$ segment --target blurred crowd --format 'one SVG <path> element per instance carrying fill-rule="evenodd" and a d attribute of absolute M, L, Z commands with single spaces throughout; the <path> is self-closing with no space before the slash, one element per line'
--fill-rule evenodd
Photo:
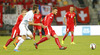
<path fill-rule="evenodd" d="M 57 0 L 0 0 L 0 5 L 3 6 L 3 13 L 7 14 L 10 13 L 12 14 L 15 13 L 14 11 L 16 7 L 15 5 L 23 5 L 24 10 L 25 9 L 30 10 L 33 4 L 46 5 L 56 6 L 57 4 Z M 11 11 L 10 12 L 10 10 L 11 10 Z M 12 11 L 13 11 L 13 12 L 12 13 Z"/>

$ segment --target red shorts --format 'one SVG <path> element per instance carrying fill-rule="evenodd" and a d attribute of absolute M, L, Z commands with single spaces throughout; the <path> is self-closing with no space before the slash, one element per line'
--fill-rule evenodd
<path fill-rule="evenodd" d="M 34 26 L 34 28 L 33 26 L 34 30 L 41 30 L 43 28 L 40 26 Z"/>
<path fill-rule="evenodd" d="M 68 32 L 73 31 L 74 33 L 74 25 L 70 26 L 66 26 L 66 32 Z"/>
<path fill-rule="evenodd" d="M 54 36 L 56 34 L 54 30 L 53 31 L 52 27 L 47 27 L 49 28 L 44 28 L 45 34 L 45 35 L 49 35 L 48 34 L 52 36 Z"/>
<path fill-rule="evenodd" d="M 16 38 L 16 36 L 20 36 L 19 33 L 20 35 L 20 30 L 17 28 L 13 28 L 12 31 L 11 38 Z"/>

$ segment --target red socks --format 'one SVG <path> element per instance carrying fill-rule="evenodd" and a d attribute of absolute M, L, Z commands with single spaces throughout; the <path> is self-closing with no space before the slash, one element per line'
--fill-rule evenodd
<path fill-rule="evenodd" d="M 10 38 L 5 45 L 7 47 L 13 40 L 14 39 Z"/>
<path fill-rule="evenodd" d="M 39 44 L 49 39 L 46 37 L 42 38 L 39 42 L 36 43 Z"/>
<path fill-rule="evenodd" d="M 71 41 L 72 43 L 74 39 L 74 35 L 72 33 L 71 37 Z"/>
<path fill-rule="evenodd" d="M 42 38 L 42 32 L 39 32 L 40 37 L 40 41 Z"/>
<path fill-rule="evenodd" d="M 63 40 L 64 41 L 67 36 L 65 33 Z"/>
<path fill-rule="evenodd" d="M 33 38 L 35 41 L 35 33 L 33 33 Z"/>
<path fill-rule="evenodd" d="M 61 48 L 62 47 L 60 43 L 58 38 L 55 38 L 55 41 L 59 48 Z"/>

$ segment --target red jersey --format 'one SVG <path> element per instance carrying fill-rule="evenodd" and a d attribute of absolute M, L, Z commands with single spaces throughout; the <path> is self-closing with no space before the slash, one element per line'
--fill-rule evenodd
<path fill-rule="evenodd" d="M 68 12 L 67 12 L 65 16 L 67 21 L 67 25 L 69 25 L 74 24 L 75 12 L 72 13 Z"/>
<path fill-rule="evenodd" d="M 49 13 L 51 14 L 46 15 L 42 22 L 45 26 L 51 26 L 51 24 L 54 18 L 54 14 L 53 13 Z"/>
<path fill-rule="evenodd" d="M 20 14 L 14 27 L 15 28 L 19 28 L 19 26 L 23 18 L 22 14 L 21 16 Z"/>
<path fill-rule="evenodd" d="M 41 14 L 34 14 L 34 23 L 40 23 L 42 16 Z"/>

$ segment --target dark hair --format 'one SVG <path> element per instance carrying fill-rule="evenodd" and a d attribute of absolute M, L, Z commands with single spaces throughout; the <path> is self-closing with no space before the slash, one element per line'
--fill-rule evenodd
<path fill-rule="evenodd" d="M 36 4 L 32 5 L 38 7 L 40 7 Z"/>
<path fill-rule="evenodd" d="M 21 12 L 26 11 L 28 11 L 26 9 L 22 9 Z"/>
<path fill-rule="evenodd" d="M 57 7 L 53 7 L 52 10 L 57 9 Z"/>
<path fill-rule="evenodd" d="M 36 4 L 33 5 L 33 10 L 37 9 L 38 5 Z"/>

